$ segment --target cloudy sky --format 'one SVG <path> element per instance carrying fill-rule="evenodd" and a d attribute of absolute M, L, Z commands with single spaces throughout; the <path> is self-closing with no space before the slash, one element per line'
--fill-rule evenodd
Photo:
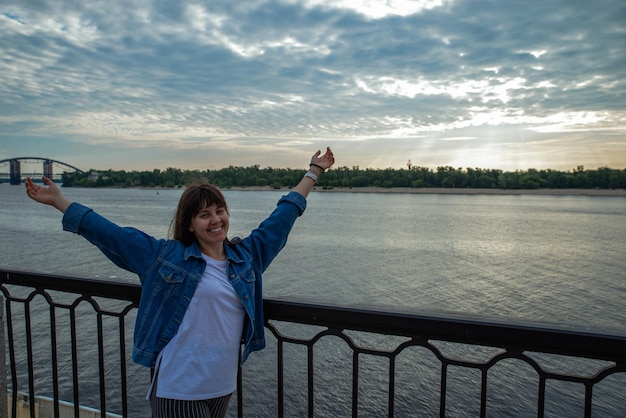
<path fill-rule="evenodd" d="M 313 152 L 330 144 L 341 167 L 406 168 L 407 161 L 422 167 L 573 170 L 576 166 L 626 168 L 626 6 L 625 0 L 239 0 L 92 0 L 3 0 L 0 6 L 0 159 L 27 156 L 51 158 L 82 168 L 144 170 L 157 168 L 214 169 L 229 165 L 304 168 Z"/>

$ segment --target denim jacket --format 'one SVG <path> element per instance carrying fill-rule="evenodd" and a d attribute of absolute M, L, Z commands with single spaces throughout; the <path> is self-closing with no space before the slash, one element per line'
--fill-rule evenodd
<path fill-rule="evenodd" d="M 142 291 L 135 326 L 132 358 L 136 363 L 152 368 L 159 353 L 176 333 L 205 268 L 200 249 L 196 242 L 187 247 L 177 240 L 156 239 L 134 228 L 120 227 L 83 205 L 72 203 L 65 213 L 63 219 L 63 229 L 81 235 L 96 246 L 116 265 L 138 275 L 141 283 Z M 282 196 L 272 214 L 245 238 L 234 242 L 224 242 L 225 255 L 229 262 L 228 278 L 239 297 L 247 313 L 242 338 L 244 346 L 241 359 L 242 365 L 251 352 L 265 348 L 262 284 L 262 274 L 286 243 L 288 235 L 295 221 L 306 209 L 306 199 L 296 191 Z"/>

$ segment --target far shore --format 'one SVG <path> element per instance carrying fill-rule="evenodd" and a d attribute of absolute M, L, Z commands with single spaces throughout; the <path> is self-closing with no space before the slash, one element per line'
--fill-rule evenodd
<path fill-rule="evenodd" d="M 487 195 L 567 195 L 590 196 L 619 196 L 626 197 L 626 189 L 550 189 L 546 188 L 534 189 L 508 189 L 474 188 L 421 188 L 399 187 L 383 188 L 385 187 L 338 187 L 325 189 L 321 187 L 314 187 L 313 192 L 326 192 L 331 193 L 335 192 L 362 193 L 428 194 L 457 194 L 478 195 L 482 194 Z M 253 186 L 249 187 L 231 187 L 222 190 L 245 191 L 273 191 L 288 190 L 288 188 L 275 189 L 270 187 L 260 187 Z"/>
<path fill-rule="evenodd" d="M 611 196 L 626 197 L 626 189 L 579 189 L 575 188 L 565 189 L 553 189 L 549 188 L 531 189 L 508 189 L 486 188 L 445 188 L 425 187 L 421 188 L 401 187 L 393 187 L 389 188 L 381 187 L 343 187 L 325 188 L 317 186 L 313 188 L 313 192 L 334 193 L 360 193 L 405 194 L 428 194 L 481 195 L 530 195 L 579 196 Z M 291 187 L 274 188 L 270 186 L 248 186 L 244 187 L 239 186 L 235 187 L 223 187 L 222 190 L 227 191 L 290 191 Z M 147 190 L 161 190 L 174 189 L 161 186 L 148 187 L 144 186 L 136 187 L 128 187 L 133 188 Z M 109 188 L 118 188 L 116 187 L 106 187 Z"/>

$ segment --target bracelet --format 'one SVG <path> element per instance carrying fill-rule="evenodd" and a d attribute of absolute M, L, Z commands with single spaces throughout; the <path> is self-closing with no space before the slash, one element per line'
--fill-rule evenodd
<path fill-rule="evenodd" d="M 316 163 L 311 163 L 310 166 L 312 166 L 316 167 L 320 169 L 322 173 L 325 172 L 325 169 L 319 165 L 315 164 Z"/>
<path fill-rule="evenodd" d="M 308 177 L 312 179 L 316 184 L 318 180 L 318 176 L 311 172 L 312 171 L 307 171 L 304 175 L 304 177 Z"/>

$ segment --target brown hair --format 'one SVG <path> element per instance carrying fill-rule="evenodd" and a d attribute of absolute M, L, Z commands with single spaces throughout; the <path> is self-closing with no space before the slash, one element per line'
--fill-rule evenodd
<path fill-rule="evenodd" d="M 193 217 L 195 216 L 204 208 L 215 204 L 219 207 L 224 207 L 228 213 L 228 207 L 225 199 L 222 193 L 217 187 L 207 183 L 193 184 L 187 187 L 181 196 L 176 211 L 175 215 L 170 226 L 170 233 L 173 239 L 181 241 L 184 245 L 189 246 L 195 239 L 195 235 L 189 229 Z"/>

